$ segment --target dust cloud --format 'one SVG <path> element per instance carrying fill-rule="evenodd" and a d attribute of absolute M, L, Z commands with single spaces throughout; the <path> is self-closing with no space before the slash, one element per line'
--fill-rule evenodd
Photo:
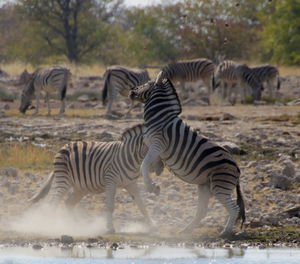
<path fill-rule="evenodd" d="M 69 211 L 62 207 L 53 208 L 46 204 L 39 204 L 25 210 L 23 214 L 13 219 L 10 219 L 9 224 L 0 222 L 1 226 L 6 226 L 5 230 L 29 235 L 40 236 L 45 236 L 51 238 L 56 238 L 62 235 L 69 235 L 75 237 L 94 237 L 106 234 L 106 221 L 105 212 L 101 212 L 101 214 L 90 215 L 82 208 L 77 208 L 73 211 Z M 116 232 L 129 233 L 143 233 L 148 232 L 148 226 L 142 223 L 130 222 L 124 223 L 123 218 L 122 220 L 123 224 L 119 224 L 115 223 Z"/>

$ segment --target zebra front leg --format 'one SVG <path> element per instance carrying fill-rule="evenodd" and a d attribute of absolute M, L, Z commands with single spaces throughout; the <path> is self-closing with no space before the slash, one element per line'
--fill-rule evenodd
<path fill-rule="evenodd" d="M 65 99 L 62 99 L 61 102 L 61 106 L 59 114 L 61 115 L 62 114 L 65 112 Z"/>
<path fill-rule="evenodd" d="M 40 89 L 38 88 L 36 92 L 36 108 L 33 114 L 34 115 L 36 115 L 37 114 L 39 110 L 39 106 L 40 94 Z"/>
<path fill-rule="evenodd" d="M 210 189 L 208 185 L 198 185 L 198 199 L 197 210 L 196 214 L 194 218 L 180 233 L 181 234 L 188 234 L 192 232 L 199 224 L 201 220 L 201 219 L 205 217 L 207 212 L 208 203 L 210 196 Z"/>
<path fill-rule="evenodd" d="M 156 194 L 157 195 L 159 195 L 160 191 L 160 187 L 152 182 L 150 175 L 151 164 L 159 157 L 160 153 L 162 153 L 161 143 L 158 141 L 153 141 L 152 145 L 150 146 L 146 155 L 141 165 L 141 173 L 143 176 L 144 182 L 146 186 L 146 190 L 151 193 L 152 192 Z"/>
<path fill-rule="evenodd" d="M 113 87 L 111 92 L 109 96 L 109 100 L 108 104 L 107 111 L 106 115 L 108 116 L 112 115 L 112 104 L 117 95 L 118 91 Z"/>
<path fill-rule="evenodd" d="M 46 115 L 50 116 L 51 112 L 49 98 L 49 93 L 46 93 L 46 99 L 45 97 L 47 104 L 48 110 L 48 114 Z"/>
<path fill-rule="evenodd" d="M 115 233 L 115 230 L 113 222 L 114 201 L 114 200 L 116 192 L 116 187 L 115 183 L 111 183 L 113 182 L 106 184 L 105 191 L 106 212 L 107 216 L 107 224 L 106 222 L 107 228 L 107 233 Z"/>
<path fill-rule="evenodd" d="M 124 116 L 126 118 L 130 117 L 130 114 L 134 106 L 134 102 L 132 99 L 131 102 L 130 107 L 128 111 Z"/>
<path fill-rule="evenodd" d="M 137 184 L 138 183 L 134 182 L 125 187 L 126 189 L 132 197 L 137 205 L 139 209 L 145 218 L 146 221 L 150 228 L 153 227 L 153 224 L 150 217 L 149 217 L 148 213 L 144 204 L 137 186 Z"/>

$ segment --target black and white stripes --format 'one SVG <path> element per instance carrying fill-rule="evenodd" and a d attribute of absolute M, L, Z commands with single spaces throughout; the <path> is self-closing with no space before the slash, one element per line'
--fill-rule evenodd
<path fill-rule="evenodd" d="M 65 109 L 65 102 L 64 102 L 67 90 L 68 82 L 70 78 L 71 74 L 68 68 L 59 66 L 55 66 L 50 68 L 38 69 L 33 73 L 28 82 L 23 90 L 21 98 L 21 103 L 19 108 L 20 112 L 25 113 L 31 103 L 34 93 L 36 96 L 36 109 L 34 114 L 37 114 L 39 110 L 39 101 L 41 92 L 44 91 L 46 94 L 46 99 L 48 107 L 48 115 L 50 115 L 51 109 L 50 111 L 49 93 L 58 92 L 61 102 L 60 114 L 64 113 Z"/>
<path fill-rule="evenodd" d="M 107 96 L 109 100 L 108 102 L 107 113 L 109 116 L 112 112 L 112 103 L 118 94 L 119 92 L 123 96 L 127 97 L 130 91 L 133 87 L 141 85 L 145 83 L 150 80 L 147 70 L 135 70 L 119 66 L 112 66 L 106 70 L 104 75 L 105 81 L 103 90 L 102 95 L 102 102 L 105 106 L 107 102 Z M 126 115 L 129 115 L 133 107 L 133 101 L 129 109 Z"/>
<path fill-rule="evenodd" d="M 207 59 L 195 59 L 193 60 L 188 60 L 171 63 L 164 67 L 157 77 L 155 82 L 159 83 L 163 80 L 167 78 L 174 82 L 176 81 L 180 82 L 182 88 L 184 88 L 184 82 L 194 82 L 200 80 L 202 80 L 204 84 L 208 90 L 208 95 L 212 94 L 214 75 L 214 71 L 215 67 L 213 62 Z"/>
<path fill-rule="evenodd" d="M 124 132 L 120 141 L 104 142 L 73 142 L 66 145 L 56 154 L 54 162 L 54 169 L 48 180 L 39 192 L 30 201 L 36 202 L 48 194 L 53 180 L 54 186 L 51 198 L 51 203 L 56 204 L 61 201 L 66 194 L 73 188 L 73 191 L 66 201 L 66 205 L 72 207 L 78 203 L 82 197 L 89 193 L 100 193 L 105 192 L 106 196 L 107 218 L 107 227 L 109 232 L 114 232 L 114 228 L 112 216 L 114 209 L 114 199 L 117 187 L 122 187 L 126 189 L 135 200 L 139 208 L 145 217 L 149 225 L 151 225 L 151 221 L 140 196 L 137 186 L 137 180 L 140 174 L 140 165 L 147 151 L 147 147 L 143 142 L 143 132 L 145 128 L 143 125 L 138 125 Z M 162 172 L 163 165 L 160 159 L 153 163 L 153 168 L 158 175 Z"/>
<path fill-rule="evenodd" d="M 192 222 L 185 228 L 184 232 L 193 230 L 199 222 L 206 214 L 209 195 L 214 194 L 217 198 L 225 207 L 229 213 L 229 219 L 223 232 L 223 235 L 230 235 L 233 227 L 237 219 L 241 217 L 244 222 L 245 216 L 244 204 L 239 185 L 240 169 L 228 151 L 196 133 L 178 117 L 181 111 L 181 107 L 175 90 L 172 84 L 169 80 L 165 80 L 160 83 L 149 83 L 141 87 L 138 87 L 130 92 L 131 99 L 136 99 L 145 102 L 144 117 L 146 129 L 144 135 L 144 142 L 148 145 L 149 149 L 142 163 L 141 170 L 148 191 L 157 192 L 159 188 L 152 183 L 149 173 L 151 163 L 159 157 L 163 160 L 166 166 L 177 176 L 188 183 L 197 184 L 198 188 L 198 204 L 196 216 Z M 231 197 L 235 187 L 237 192 L 237 204 Z"/>
<path fill-rule="evenodd" d="M 262 83 L 254 71 L 245 64 L 238 64 L 232 61 L 227 60 L 219 64 L 216 70 L 215 79 L 215 87 L 216 89 L 219 85 L 221 89 L 222 99 L 228 99 L 234 103 L 236 102 L 238 94 L 240 94 L 243 101 L 248 87 L 250 88 L 250 93 L 254 100 L 261 100 L 261 96 L 263 88 Z M 234 88 L 234 96 L 231 100 L 232 93 Z"/>

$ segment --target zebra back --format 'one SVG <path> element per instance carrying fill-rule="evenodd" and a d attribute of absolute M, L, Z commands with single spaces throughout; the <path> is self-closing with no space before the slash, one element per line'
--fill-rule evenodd
<path fill-rule="evenodd" d="M 193 82 L 205 78 L 212 78 L 214 73 L 214 66 L 213 62 L 207 59 L 193 59 L 195 60 L 190 60 L 174 62 L 169 64 L 163 68 L 161 72 L 157 75 L 156 82 L 158 83 L 163 81 L 163 79 L 169 79 L 173 81 L 188 81 Z"/>

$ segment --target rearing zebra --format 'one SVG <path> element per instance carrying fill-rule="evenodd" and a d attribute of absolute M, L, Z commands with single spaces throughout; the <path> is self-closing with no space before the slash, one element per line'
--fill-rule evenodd
<path fill-rule="evenodd" d="M 268 89 L 269 96 L 272 97 L 276 96 L 276 89 L 279 90 L 280 88 L 281 83 L 280 82 L 280 77 L 278 69 L 274 66 L 270 65 L 264 65 L 260 66 L 257 66 L 252 68 L 252 71 L 257 75 L 261 82 L 262 83 L 266 83 L 266 85 Z"/>
<path fill-rule="evenodd" d="M 103 90 L 102 95 L 102 102 L 105 107 L 106 103 L 108 94 L 109 100 L 107 110 L 107 115 L 111 115 L 112 111 L 112 102 L 116 97 L 119 92 L 123 97 L 128 97 L 129 92 L 132 88 L 143 84 L 150 80 L 147 70 L 135 70 L 119 66 L 112 66 L 106 70 L 104 75 L 105 81 Z M 131 106 L 125 116 L 128 116 L 133 108 L 134 104 L 135 103 L 131 102 Z"/>
<path fill-rule="evenodd" d="M 151 227 L 152 223 L 141 198 L 137 185 L 137 180 L 140 174 L 140 165 L 148 149 L 143 142 L 143 132 L 145 128 L 143 125 L 136 125 L 123 133 L 120 141 L 104 142 L 73 142 L 65 145 L 56 155 L 54 161 L 54 169 L 46 182 L 39 192 L 30 199 L 30 202 L 34 203 L 45 197 L 48 193 L 54 180 L 54 191 L 51 198 L 51 204 L 55 205 L 60 202 L 72 187 L 73 191 L 65 202 L 68 207 L 74 207 L 86 194 L 93 193 L 100 193 L 105 192 L 106 197 L 107 219 L 107 228 L 110 233 L 114 232 L 113 218 L 112 217 L 114 209 L 114 199 L 117 187 L 124 187 L 134 199 L 141 212 L 145 217 L 147 222 Z M 162 172 L 164 164 L 158 159 L 153 164 L 153 168 L 158 176 Z"/>
<path fill-rule="evenodd" d="M 35 116 L 38 112 L 39 108 L 39 102 L 41 91 L 44 91 L 46 94 L 46 100 L 48 107 L 48 114 L 49 116 L 51 111 L 50 109 L 49 94 L 56 91 L 60 94 L 61 103 L 60 114 L 64 113 L 65 109 L 65 103 L 64 101 L 67 89 L 68 82 L 71 75 L 70 70 L 64 67 L 58 66 L 53 67 L 44 69 L 38 69 L 33 73 L 32 73 L 30 77 L 23 76 L 23 78 L 27 79 L 27 83 L 23 90 L 21 97 L 21 103 L 19 108 L 20 112 L 25 113 L 31 103 L 34 93 L 36 93 L 36 108 L 34 114 Z"/>
<path fill-rule="evenodd" d="M 212 193 L 223 204 L 229 213 L 229 218 L 222 235 L 227 236 L 231 235 L 234 224 L 239 217 L 245 220 L 245 213 L 244 204 L 239 184 L 240 170 L 237 164 L 228 151 L 218 145 L 199 135 L 188 126 L 178 116 L 181 112 L 181 106 L 176 92 L 172 84 L 169 80 L 165 80 L 158 84 L 150 82 L 131 91 L 130 95 L 131 99 L 138 100 L 145 103 L 144 110 L 144 117 L 146 129 L 144 135 L 144 142 L 148 145 L 149 149 L 142 163 L 141 170 L 147 190 L 151 192 L 159 193 L 159 187 L 153 184 L 149 174 L 150 164 L 159 157 L 162 159 L 166 167 L 177 176 L 184 181 L 198 186 L 198 203 L 196 216 L 183 232 L 190 232 L 198 225 L 200 220 L 206 215 L 209 197 Z M 237 203 L 232 198 L 232 194 L 235 187 L 237 194 Z"/>
<path fill-rule="evenodd" d="M 182 88 L 184 88 L 184 82 L 194 82 L 200 80 L 202 80 L 204 84 L 208 90 L 208 97 L 212 93 L 214 85 L 214 73 L 215 67 L 213 62 L 207 59 L 200 59 L 188 60 L 171 63 L 164 67 L 161 72 L 157 75 L 156 82 L 158 83 L 162 82 L 166 78 L 171 80 L 174 82 L 179 81 Z"/>
<path fill-rule="evenodd" d="M 219 64 L 216 70 L 215 80 L 215 84 L 214 89 L 216 89 L 220 85 L 222 98 L 224 99 L 228 98 L 230 101 L 234 89 L 235 89 L 234 96 L 232 102 L 235 103 L 237 99 L 237 95 L 241 93 L 242 100 L 244 99 L 245 95 L 246 86 L 248 86 L 252 89 L 250 91 L 254 100 L 260 100 L 263 87 L 261 82 L 257 75 L 247 65 L 243 64 L 238 64 L 232 61 L 227 60 Z"/>

